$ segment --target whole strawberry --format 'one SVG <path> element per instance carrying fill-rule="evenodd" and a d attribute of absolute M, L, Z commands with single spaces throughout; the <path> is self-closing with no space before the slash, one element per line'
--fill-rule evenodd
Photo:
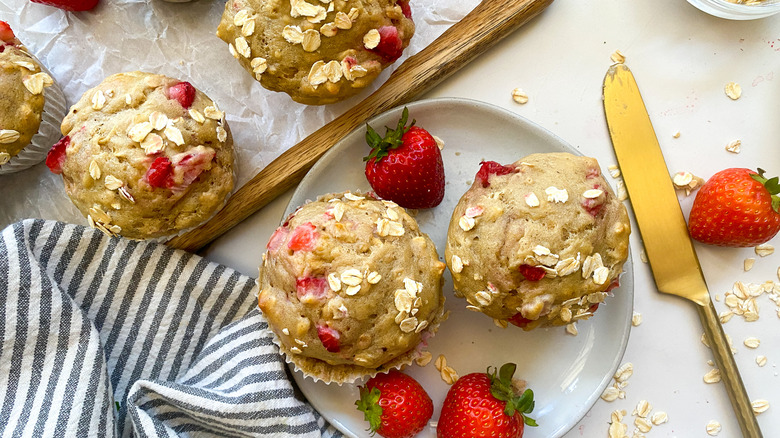
<path fill-rule="evenodd" d="M 85 11 L 90 10 L 96 7 L 99 1 L 100 0 L 31 0 L 32 2 L 39 3 L 69 11 Z"/>
<path fill-rule="evenodd" d="M 481 437 L 504 438 L 519 438 L 523 436 L 524 425 L 537 426 L 536 422 L 525 415 L 534 409 L 533 392 L 529 389 L 525 390 L 521 396 L 517 396 L 512 386 L 512 378 L 517 366 L 511 362 L 501 366 L 497 377 L 495 368 L 488 368 L 487 373 L 474 373 L 463 376 L 451 387 L 444 401 L 437 429 L 437 438 L 477 438 Z"/>
<path fill-rule="evenodd" d="M 382 138 L 371 126 L 367 125 L 366 141 L 373 149 L 365 159 L 366 163 L 365 174 L 372 188 L 379 197 L 393 201 L 405 208 L 421 209 L 435 207 L 442 201 L 444 194 L 445 178 L 441 153 L 433 136 L 426 130 L 415 125 L 415 120 L 407 128 L 408 111 L 405 107 L 395 130 L 386 127 L 386 135 Z"/>
<path fill-rule="evenodd" d="M 694 201 L 689 218 L 688 227 L 692 238 L 707 244 L 732 247 L 750 247 L 765 243 L 777 234 L 780 229 L 780 196 L 780 185 L 777 177 L 767 179 L 764 175 L 764 170 L 758 168 L 758 173 L 745 168 L 730 168 L 716 173 L 701 187 Z"/>
<path fill-rule="evenodd" d="M 379 374 L 368 381 L 364 387 L 360 387 L 361 399 L 356 402 L 358 409 L 363 412 L 365 419 L 369 421 L 371 433 L 377 433 L 386 438 L 411 438 L 423 429 L 433 414 L 433 405 L 431 399 L 419 383 L 409 376 L 394 369 L 387 374 Z"/>

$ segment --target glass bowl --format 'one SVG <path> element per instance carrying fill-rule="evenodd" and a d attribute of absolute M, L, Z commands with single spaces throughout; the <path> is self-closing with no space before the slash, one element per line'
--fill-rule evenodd
<path fill-rule="evenodd" d="M 751 20 L 770 16 L 780 12 L 780 0 L 766 0 L 749 4 L 744 4 L 733 3 L 727 0 L 688 0 L 689 3 L 701 10 L 714 16 L 727 19 L 738 20 Z"/>

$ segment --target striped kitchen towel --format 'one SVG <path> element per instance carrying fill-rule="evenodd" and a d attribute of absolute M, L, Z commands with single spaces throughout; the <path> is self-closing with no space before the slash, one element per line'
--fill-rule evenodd
<path fill-rule="evenodd" d="M 11 225 L 0 233 L 0 437 L 177 437 L 341 437 L 311 406 L 297 396 L 276 347 L 272 344 L 265 320 L 256 308 L 255 280 L 191 254 L 160 245 L 104 236 L 96 230 L 52 221 L 30 220 Z"/>

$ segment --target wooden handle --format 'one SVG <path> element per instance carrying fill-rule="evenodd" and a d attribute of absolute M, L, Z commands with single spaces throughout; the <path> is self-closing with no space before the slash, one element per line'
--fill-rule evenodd
<path fill-rule="evenodd" d="M 743 383 L 726 337 L 712 302 L 709 299 L 707 305 L 696 305 L 703 328 L 720 373 L 739 424 L 744 438 L 762 438 L 762 434 L 752 409 L 752 405 Z"/>
<path fill-rule="evenodd" d="M 278 196 L 297 184 L 320 157 L 339 140 L 372 117 L 396 106 L 410 102 L 413 98 L 427 91 L 546 8 L 554 0 L 483 0 L 475 9 L 447 30 L 427 47 L 401 64 L 382 86 L 357 105 L 310 135 L 278 157 L 236 192 L 221 211 L 205 224 L 168 242 L 169 246 L 190 251 L 196 251 L 229 230 Z"/>

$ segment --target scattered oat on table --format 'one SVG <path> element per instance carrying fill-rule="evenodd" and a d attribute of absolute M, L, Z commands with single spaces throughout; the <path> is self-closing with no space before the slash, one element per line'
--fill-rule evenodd
<path fill-rule="evenodd" d="M 703 379 L 705 383 L 711 384 L 720 382 L 721 380 L 721 374 L 719 369 L 715 368 L 714 368 L 704 375 Z"/>
<path fill-rule="evenodd" d="M 635 327 L 639 326 L 642 322 L 642 317 L 641 313 L 634 311 L 632 317 L 632 326 Z"/>
<path fill-rule="evenodd" d="M 753 267 L 755 263 L 755 258 L 746 258 L 743 263 L 743 268 L 745 272 L 750 271 Z"/>
<path fill-rule="evenodd" d="M 756 414 L 760 414 L 764 412 L 769 409 L 769 403 L 767 400 L 759 399 L 757 400 L 756 400 L 751 403 L 753 411 Z"/>
<path fill-rule="evenodd" d="M 529 99 L 527 94 L 521 89 L 519 88 L 515 88 L 512 92 L 512 97 L 515 102 L 519 104 L 523 104 L 527 103 Z"/>
<path fill-rule="evenodd" d="M 761 257 L 765 257 L 773 254 L 774 253 L 774 249 L 773 245 L 769 244 L 763 244 L 756 246 L 754 250 L 756 254 L 760 256 Z"/>
<path fill-rule="evenodd" d="M 751 349 L 755 349 L 759 347 L 760 343 L 760 339 L 753 337 L 748 337 L 750 338 L 746 338 L 743 342 L 745 346 Z"/>
<path fill-rule="evenodd" d="M 735 100 L 739 99 L 742 93 L 741 87 L 738 83 L 730 82 L 725 85 L 724 89 L 725 93 L 730 99 Z"/>
<path fill-rule="evenodd" d="M 720 423 L 714 420 L 711 420 L 706 426 L 706 430 L 707 434 L 711 436 L 715 436 L 718 435 L 721 430 L 721 426 Z"/>
<path fill-rule="evenodd" d="M 625 57 L 620 51 L 621 50 L 614 50 L 616 51 L 611 54 L 610 58 L 614 63 L 618 64 L 622 64 L 624 63 L 626 58 Z"/>
<path fill-rule="evenodd" d="M 681 135 L 680 131 L 677 131 L 671 136 L 676 139 L 680 137 Z"/>
<path fill-rule="evenodd" d="M 762 367 L 766 365 L 767 363 L 767 359 L 765 356 L 761 355 L 760 355 L 756 357 L 756 364 L 760 367 Z"/>
<path fill-rule="evenodd" d="M 680 190 L 684 190 L 687 197 L 694 191 L 700 187 L 705 181 L 704 179 L 686 171 L 676 172 L 672 177 L 672 181 L 675 189 Z"/>
<path fill-rule="evenodd" d="M 735 140 L 728 143 L 725 147 L 725 149 L 729 152 L 736 154 L 739 154 L 741 151 L 741 140 Z"/>

